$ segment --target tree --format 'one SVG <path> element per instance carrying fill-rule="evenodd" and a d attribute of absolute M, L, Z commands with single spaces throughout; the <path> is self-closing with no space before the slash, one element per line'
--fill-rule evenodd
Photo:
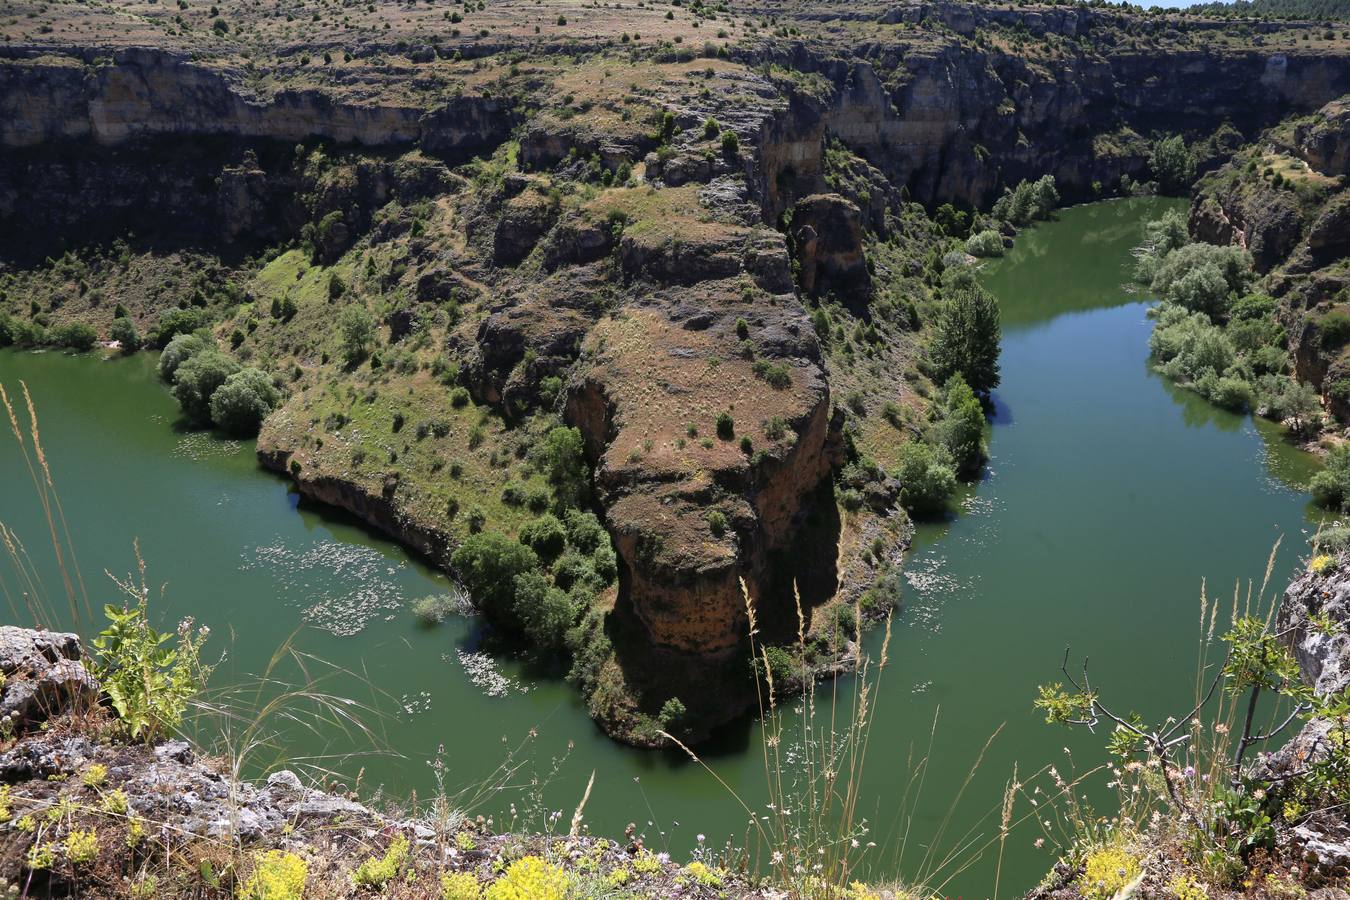
<path fill-rule="evenodd" d="M 567 534 L 562 522 L 554 516 L 546 513 L 520 529 L 519 538 L 521 543 L 531 548 L 539 557 L 547 562 L 551 561 L 561 554 L 565 547 Z"/>
<path fill-rule="evenodd" d="M 173 383 L 178 368 L 190 358 L 205 350 L 210 346 L 207 340 L 197 334 L 179 334 L 170 340 L 160 356 L 158 367 L 160 377 L 167 382 Z"/>
<path fill-rule="evenodd" d="M 537 572 L 530 572 L 516 576 L 513 583 L 514 591 L 514 612 L 524 632 L 533 644 L 544 649 L 558 650 L 564 647 L 566 634 L 575 622 L 577 609 L 568 594 L 550 583 L 545 576 Z"/>
<path fill-rule="evenodd" d="M 1154 273 L 1149 287 L 1161 298 L 1193 311 L 1206 313 L 1214 319 L 1227 314 L 1231 295 L 1239 296 L 1245 293 L 1253 272 L 1252 258 L 1246 251 L 1234 246 L 1220 246 L 1199 242 L 1178 247 L 1165 255 Z"/>
<path fill-rule="evenodd" d="M 977 257 L 986 258 L 1003 256 L 1004 248 L 1002 236 L 996 231 L 992 229 L 987 229 L 974 234 L 966 241 L 965 248 L 967 253 Z"/>
<path fill-rule="evenodd" d="M 88 324 L 81 322 L 74 322 L 63 326 L 56 330 L 54 335 L 55 341 L 58 345 L 79 351 L 87 351 L 93 348 L 97 342 L 97 332 Z"/>
<path fill-rule="evenodd" d="M 520 623 L 515 613 L 515 577 L 535 570 L 538 566 L 538 557 L 531 549 L 496 532 L 480 532 L 469 536 L 453 554 L 451 562 L 477 606 L 488 616 L 518 627 Z"/>
<path fill-rule="evenodd" d="M 1056 186 L 1055 178 L 1051 175 L 1047 174 L 1038 179 L 1032 186 L 1034 214 L 1035 218 L 1042 219 L 1047 217 L 1060 205 L 1061 199 Z"/>
<path fill-rule="evenodd" d="M 216 426 L 227 433 L 243 437 L 256 435 L 263 420 L 276 406 L 280 399 L 280 394 L 267 374 L 256 368 L 245 368 L 240 371 L 230 375 L 210 398 L 211 419 Z"/>
<path fill-rule="evenodd" d="M 342 345 L 343 353 L 348 365 L 355 365 L 365 358 L 376 338 L 376 324 L 370 313 L 362 305 L 352 305 L 345 308 L 339 317 L 339 326 L 342 337 Z"/>
<path fill-rule="evenodd" d="M 193 426 L 205 426 L 211 422 L 211 398 L 230 376 L 239 371 L 239 364 L 213 348 L 198 353 L 179 366 L 175 374 L 174 394 L 186 418 Z"/>
<path fill-rule="evenodd" d="M 109 330 L 110 339 L 117 341 L 124 353 L 134 353 L 141 347 L 141 338 L 133 322 L 128 317 L 119 317 L 114 319 Z"/>
<path fill-rule="evenodd" d="M 942 418 L 937 429 L 940 442 L 952 456 L 958 472 L 965 476 L 976 472 L 985 459 L 984 435 L 985 419 L 983 408 L 975 394 L 959 374 L 953 374 L 945 385 L 942 407 Z"/>
<path fill-rule="evenodd" d="M 896 474 L 901 483 L 901 504 L 912 513 L 919 516 L 940 514 L 956 490 L 955 471 L 945 452 L 924 443 L 910 442 L 901 447 Z"/>
<path fill-rule="evenodd" d="M 1313 476 L 1309 486 L 1316 505 L 1335 511 L 1344 511 L 1350 504 L 1350 446 L 1338 444 L 1330 448 L 1324 469 Z"/>
<path fill-rule="evenodd" d="M 999 367 L 1000 319 L 998 303 L 994 297 L 973 281 L 973 277 L 967 273 L 954 277 L 950 285 L 944 288 L 945 299 L 939 304 L 935 315 L 932 342 L 930 350 L 935 379 L 943 383 L 958 373 L 971 389 L 986 394 L 1000 383 Z"/>
<path fill-rule="evenodd" d="M 1189 189 L 1196 176 L 1196 163 L 1180 134 L 1154 141 L 1150 155 L 1150 167 L 1162 191 L 1169 194 L 1183 193 Z"/>
<path fill-rule="evenodd" d="M 534 454 L 536 467 L 546 475 L 554 490 L 555 504 L 560 512 L 581 506 L 589 495 L 589 473 L 584 454 L 584 443 L 578 428 L 559 426 L 550 430 L 545 437 L 536 447 Z"/>
<path fill-rule="evenodd" d="M 189 309 L 176 309 L 167 311 L 161 315 L 156 337 L 156 346 L 165 348 L 177 335 L 193 333 L 204 326 L 203 317 L 198 311 Z"/>

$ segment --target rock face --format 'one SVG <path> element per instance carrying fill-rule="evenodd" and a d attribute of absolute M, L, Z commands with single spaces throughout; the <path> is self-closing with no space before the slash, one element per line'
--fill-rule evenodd
<path fill-rule="evenodd" d="M 810 195 L 795 204 L 792 224 L 792 237 L 800 267 L 800 283 L 803 291 L 815 295 L 829 289 L 836 290 L 841 296 L 865 298 L 870 289 L 870 279 L 864 255 L 861 213 L 857 206 L 837 194 Z"/>
<path fill-rule="evenodd" d="M 21 731 L 69 709 L 90 708 L 97 702 L 98 686 L 84 665 L 83 652 L 78 636 L 74 634 L 36 631 L 9 626 L 0 626 L 0 695 L 0 719 Z"/>
<path fill-rule="evenodd" d="M 1350 174 L 1350 98 L 1342 98 L 1327 104 L 1310 120 L 1297 124 L 1294 139 L 1300 156 L 1314 168 L 1328 175 L 1335 176 Z"/>

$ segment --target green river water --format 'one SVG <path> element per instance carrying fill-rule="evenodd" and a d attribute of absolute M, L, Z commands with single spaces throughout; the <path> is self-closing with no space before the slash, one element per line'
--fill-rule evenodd
<path fill-rule="evenodd" d="M 877 875 L 927 875 L 925 856 L 982 746 L 1002 726 L 932 853 L 941 856 L 972 834 L 994 835 L 1002 789 L 1016 761 L 1025 773 L 1051 763 L 1065 771 L 1099 762 L 1099 740 L 1046 726 L 1031 708 L 1037 684 L 1055 680 L 1065 646 L 1091 657 L 1098 686 L 1145 715 L 1163 714 L 1191 692 L 1200 584 L 1230 594 L 1236 580 L 1260 579 L 1273 544 L 1284 537 L 1273 582 L 1281 587 L 1297 563 L 1313 521 L 1302 485 L 1314 465 L 1269 424 L 1225 413 L 1165 382 L 1148 368 L 1146 303 L 1127 289 L 1130 255 L 1143 223 L 1176 201 L 1137 198 L 1072 208 L 1018 238 L 1015 251 L 986 267 L 985 281 L 1002 301 L 1004 344 L 988 471 L 951 522 L 920 527 L 907 567 L 907 588 L 878 695 L 862 807 L 871 824 Z M 114 596 L 103 570 L 122 575 L 134 567 L 133 540 L 138 538 L 152 584 L 168 586 L 157 607 L 168 622 L 190 614 L 213 628 L 211 649 L 228 654 L 216 677 L 222 683 L 261 671 L 282 641 L 363 674 L 328 683 L 378 709 L 379 743 L 293 733 L 289 761 L 336 766 L 350 785 L 361 767 L 363 791 L 426 795 L 436 784 L 431 764 L 441 747 L 451 788 L 482 782 L 532 729 L 536 734 L 510 787 L 476 810 L 509 822 L 512 800 L 523 817 L 529 791 L 518 786 L 559 766 L 544 795 L 567 820 L 593 770 L 597 774 L 585 816 L 593 831 L 617 836 L 635 821 L 652 847 L 683 857 L 703 833 L 711 845 L 745 834 L 744 811 L 708 774 L 677 756 L 633 751 L 601 737 L 567 685 L 498 658 L 495 691 L 459 659 L 476 647 L 476 622 L 455 617 L 434 630 L 418 627 L 405 605 L 446 585 L 442 577 L 359 524 L 300 502 L 284 481 L 258 469 L 251 445 L 178 430 L 175 403 L 156 379 L 151 355 L 117 358 L 0 353 L 0 380 L 15 393 L 22 378 L 31 388 L 79 560 L 95 604 Z M 0 470 L 6 474 L 0 517 L 24 537 L 54 596 L 59 582 L 45 542 L 46 527 L 12 440 L 0 441 Z M 765 797 L 758 726 L 748 721 L 706 748 L 709 764 L 753 806 Z M 1025 890 L 1054 862 L 1052 847 L 1034 848 L 1040 830 L 1031 822 L 1012 832 L 1003 858 L 1001 894 Z M 942 886 L 946 895 L 987 896 L 993 891 L 992 850 Z M 932 732 L 933 752 L 921 795 L 902 803 L 912 754 L 923 755 Z M 903 858 L 897 861 L 907 810 L 913 812 Z"/>

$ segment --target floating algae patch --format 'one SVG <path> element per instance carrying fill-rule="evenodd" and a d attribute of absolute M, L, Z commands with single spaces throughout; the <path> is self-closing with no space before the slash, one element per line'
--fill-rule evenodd
<path fill-rule="evenodd" d="M 528 693 L 529 687 L 501 673 L 495 661 L 489 654 L 479 651 L 470 652 L 461 649 L 456 651 L 459 663 L 472 683 L 482 691 L 484 695 L 491 697 L 503 697 L 513 692 Z"/>
<path fill-rule="evenodd" d="M 237 454 L 243 446 L 242 442 L 230 439 L 223 439 L 210 432 L 191 432 L 181 436 L 171 452 L 172 456 L 198 461 L 219 458 L 228 458 Z"/>
<path fill-rule="evenodd" d="M 280 543 L 258 547 L 245 555 L 244 568 L 260 568 L 271 572 L 278 582 L 282 595 L 293 598 L 301 607 L 304 620 L 314 626 L 338 636 L 355 635 L 376 619 L 389 618 L 404 606 L 406 599 L 397 579 L 406 566 L 403 562 L 393 563 L 384 555 L 371 548 L 323 539 L 307 549 L 299 550 Z"/>

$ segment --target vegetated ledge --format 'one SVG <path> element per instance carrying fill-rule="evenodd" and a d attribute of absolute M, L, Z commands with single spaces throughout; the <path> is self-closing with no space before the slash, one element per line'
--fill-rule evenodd
<path fill-rule="evenodd" d="M 1304 713 L 1305 723 L 1280 747 L 1248 759 L 1240 774 L 1253 818 L 1243 818 L 1241 809 L 1224 814 L 1221 787 L 1212 794 L 1212 808 L 1199 808 L 1215 833 L 1203 841 L 1196 836 L 1195 819 L 1169 812 L 1133 824 L 1133 833 L 1100 833 L 1098 842 L 1079 844 L 1049 872 L 1040 886 L 1027 894 L 1027 900 L 1102 900 L 1115 896 L 1206 898 L 1249 896 L 1340 900 L 1350 882 L 1350 817 L 1341 794 L 1334 803 L 1312 802 L 1344 788 L 1347 739 L 1344 700 L 1350 687 L 1350 554 L 1312 556 L 1307 570 L 1295 577 L 1285 591 L 1273 625 L 1262 634 L 1280 640 L 1291 653 L 1302 682 L 1332 715 Z M 1205 840 L 1215 847 L 1236 839 L 1240 871 L 1232 871 L 1230 863 L 1203 864 Z M 1282 710 L 1278 716 L 1263 712 L 1253 733 L 1274 733 L 1274 725 L 1285 718 Z M 1173 781 L 1212 780 L 1193 769 L 1172 771 Z M 1229 610 L 1215 600 L 1221 631 L 1228 626 Z M 1225 727 L 1203 718 L 1194 733 Z M 1193 699 L 1188 685 L 1179 691 L 1180 702 L 1189 708 Z M 1228 781 L 1227 767 L 1221 764 L 1213 780 Z M 1231 725 L 1235 741 L 1242 724 L 1240 718 Z M 1244 712 L 1248 701 L 1244 692 L 1240 706 Z M 1200 788 L 1182 787 L 1183 795 Z"/>
<path fill-rule="evenodd" d="M 499 833 L 491 818 L 465 816 L 455 812 L 381 812 L 359 802 L 351 791 L 307 787 L 295 772 L 281 769 L 259 783 L 235 780 L 225 760 L 201 755 L 184 741 L 127 742 L 87 668 L 79 636 L 0 625 L 0 777 L 0 896 L 112 898 L 131 897 L 270 898 L 349 897 L 381 895 L 402 898 L 476 897 L 495 882 L 519 886 L 529 875 L 590 896 L 623 889 L 627 896 L 659 898 L 786 897 L 783 892 L 695 859 L 682 866 L 646 848 L 633 829 L 621 842 L 593 836 L 573 822 L 575 834 L 543 832 Z"/>

